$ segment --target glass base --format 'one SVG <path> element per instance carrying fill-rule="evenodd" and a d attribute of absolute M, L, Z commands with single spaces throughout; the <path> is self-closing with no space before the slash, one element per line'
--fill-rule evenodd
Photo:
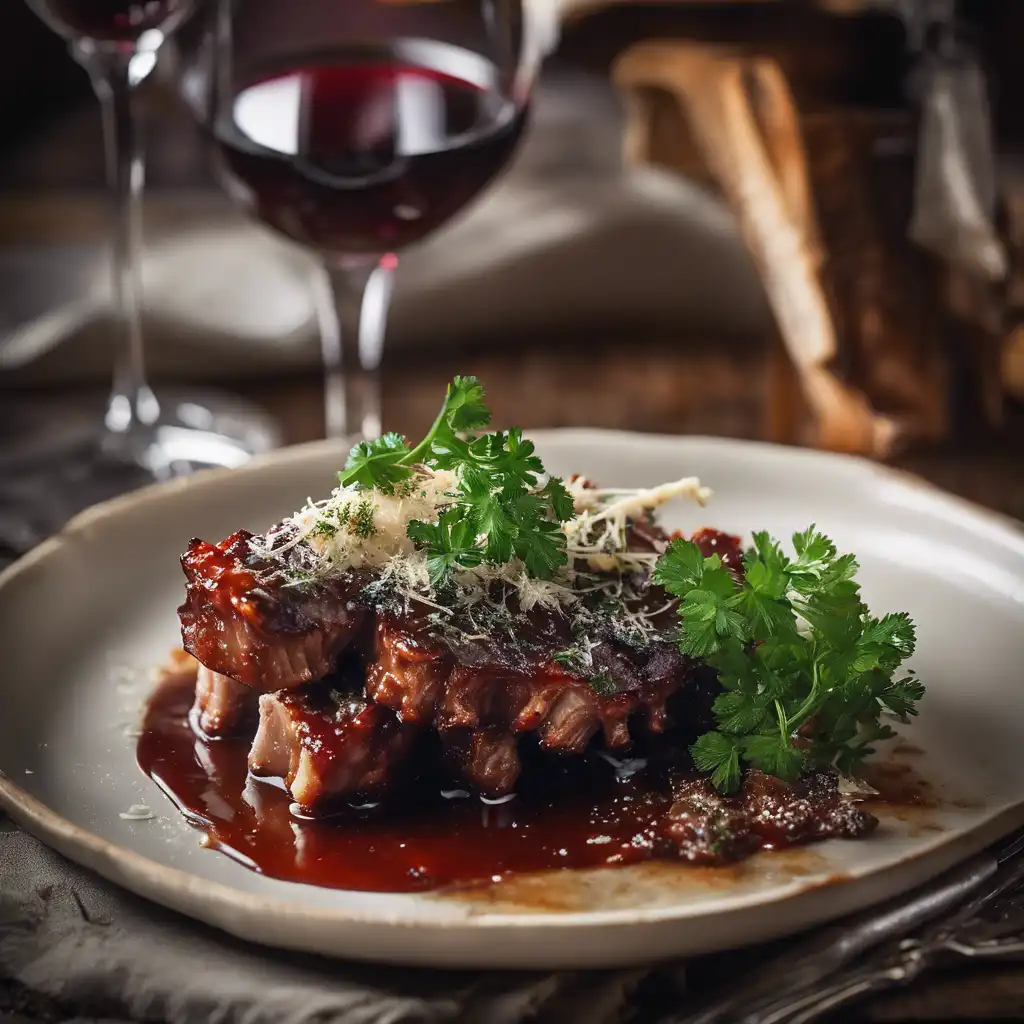
<path fill-rule="evenodd" d="M 126 433 L 108 430 L 102 441 L 102 453 L 113 460 L 137 466 L 159 480 L 188 475 L 202 469 L 238 467 L 254 456 L 267 453 L 280 445 L 280 433 L 271 417 L 241 399 L 214 392 L 182 392 L 162 391 L 158 394 L 159 414 L 151 424 L 137 425 Z"/>
<path fill-rule="evenodd" d="M 280 433 L 271 417 L 243 400 L 213 392 L 160 392 L 161 412 L 155 423 L 122 434 L 104 430 L 101 411 L 96 402 L 36 399 L 23 401 L 12 395 L 0 402 L 0 566 L 35 546 L 86 507 L 157 481 L 204 469 L 237 467 L 253 456 L 270 451 L 280 443 Z"/>

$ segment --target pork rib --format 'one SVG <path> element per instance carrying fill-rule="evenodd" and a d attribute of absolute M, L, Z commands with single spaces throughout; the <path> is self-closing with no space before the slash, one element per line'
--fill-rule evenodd
<path fill-rule="evenodd" d="M 355 695 L 340 693 L 324 682 L 259 697 L 260 724 L 248 758 L 252 775 L 282 778 L 292 799 L 305 810 L 315 814 L 342 799 L 373 799 L 385 793 L 408 757 L 419 729 L 399 722 L 393 712 Z"/>
<path fill-rule="evenodd" d="M 270 692 L 323 678 L 331 672 L 340 653 L 351 642 L 366 619 L 366 610 L 353 599 L 358 592 L 355 581 L 343 580 L 311 590 L 288 586 L 279 565 L 262 560 L 252 552 L 250 532 L 240 531 L 216 545 L 193 539 L 181 561 L 187 580 L 185 602 L 179 609 L 184 648 L 208 668 L 261 691 Z"/>
<path fill-rule="evenodd" d="M 412 602 L 373 612 L 361 599 L 366 573 L 297 588 L 286 581 L 286 564 L 254 553 L 251 534 L 241 531 L 216 546 L 194 540 L 181 561 L 188 581 L 186 601 L 179 611 L 185 647 L 210 671 L 212 681 L 224 676 L 274 696 L 261 699 L 259 732 L 252 753 L 253 771 L 285 777 L 297 802 L 312 807 L 333 795 L 381 787 L 391 775 L 390 766 L 406 748 L 406 737 L 429 729 L 438 732 L 448 762 L 474 789 L 497 797 L 513 790 L 520 772 L 517 742 L 528 733 L 551 754 L 578 755 L 599 735 L 607 749 L 628 748 L 637 732 L 660 734 L 672 724 L 669 703 L 675 701 L 688 719 L 693 706 L 677 696 L 692 690 L 703 666 L 681 654 L 671 635 L 676 611 L 661 588 L 650 586 L 639 600 L 662 617 L 658 632 L 642 642 L 625 642 L 610 613 L 594 611 L 585 639 L 586 664 L 567 666 L 563 653 L 579 648 L 569 614 L 541 607 L 513 614 L 486 631 L 454 609 L 441 629 L 433 609 Z M 285 690 L 330 676 L 349 646 L 359 666 L 366 699 L 357 710 L 311 709 L 315 688 L 293 698 Z M 709 531 L 699 536 L 702 549 L 738 560 L 737 539 Z M 340 769 L 307 760 L 315 731 L 318 754 L 336 748 Z M 667 538 L 653 527 L 636 543 L 665 546 Z M 385 746 L 377 755 L 359 745 L 366 735 Z M 217 691 L 205 698 L 215 718 Z M 319 720 L 334 722 L 332 729 L 310 728 Z"/>
<path fill-rule="evenodd" d="M 501 637 L 452 645 L 442 642 L 416 615 L 378 614 L 374 660 L 366 669 L 366 693 L 369 700 L 392 709 L 403 722 L 435 728 L 447 750 L 447 763 L 474 789 L 495 797 L 512 791 L 520 774 L 516 742 L 527 733 L 535 735 L 540 746 L 551 754 L 580 755 L 598 734 L 609 749 L 626 748 L 632 741 L 631 728 L 659 734 L 669 726 L 668 700 L 694 680 L 701 666 L 681 654 L 674 643 L 653 641 L 640 651 L 608 639 L 590 648 L 594 673 L 599 675 L 608 691 L 600 694 L 589 681 L 564 668 L 553 656 L 575 643 L 563 616 L 553 613 L 521 621 L 515 647 Z"/>
<path fill-rule="evenodd" d="M 199 665 L 196 680 L 195 699 L 192 712 L 193 722 L 201 734 L 208 738 L 216 738 L 238 734 L 256 718 L 258 694 L 255 690 L 227 676 L 215 672 L 203 665 Z"/>

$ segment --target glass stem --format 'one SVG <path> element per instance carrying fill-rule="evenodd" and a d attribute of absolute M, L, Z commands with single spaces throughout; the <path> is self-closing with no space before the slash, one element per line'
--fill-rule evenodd
<path fill-rule="evenodd" d="M 382 431 L 382 414 L 380 372 L 388 314 L 393 293 L 397 260 L 391 253 L 380 258 L 346 259 L 324 265 L 318 290 L 317 303 L 325 376 L 325 427 L 327 438 L 377 437 Z"/>
<path fill-rule="evenodd" d="M 144 167 L 136 118 L 133 111 L 134 84 L 131 75 L 132 53 L 92 47 L 78 47 L 76 55 L 89 73 L 102 110 L 108 183 L 113 203 L 114 222 L 112 236 L 114 313 L 121 334 L 112 390 L 107 409 L 106 424 L 110 432 L 127 435 L 138 427 L 152 425 L 159 416 L 159 406 L 146 378 L 141 325 L 141 258 L 142 254 L 141 203 L 144 181 Z"/>

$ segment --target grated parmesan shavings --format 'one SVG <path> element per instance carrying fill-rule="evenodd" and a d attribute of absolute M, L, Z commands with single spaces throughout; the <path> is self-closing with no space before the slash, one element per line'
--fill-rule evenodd
<path fill-rule="evenodd" d="M 630 571 L 651 566 L 660 556 L 660 552 L 627 552 L 627 527 L 630 521 L 639 520 L 674 498 L 689 498 L 704 506 L 713 493 L 695 477 L 687 477 L 649 489 L 601 489 L 581 487 L 579 481 L 574 481 L 572 495 L 578 512 L 577 517 L 562 525 L 570 555 L 585 560 L 594 571 Z"/>
<path fill-rule="evenodd" d="M 565 485 L 574 503 L 576 517 L 562 525 L 570 563 L 551 580 L 532 578 L 519 561 L 461 569 L 454 573 L 454 596 L 446 595 L 445 605 L 434 599 L 426 557 L 406 535 L 411 520 L 434 522 L 457 494 L 458 480 L 450 471 L 418 468 L 414 477 L 392 494 L 357 486 L 337 487 L 327 499 L 308 503 L 264 537 L 252 541 L 257 555 L 278 558 L 297 548 L 302 548 L 301 566 L 309 567 L 313 579 L 327 579 L 356 568 L 379 569 L 376 586 L 445 615 L 453 614 L 452 604 L 465 611 L 480 605 L 507 612 L 504 600 L 494 601 L 495 583 L 516 594 L 518 606 L 525 613 L 537 608 L 567 611 L 587 593 L 615 590 L 615 582 L 591 575 L 595 572 L 650 572 L 661 551 L 627 551 L 629 523 L 643 519 L 670 500 L 683 497 L 704 505 L 712 494 L 695 476 L 645 489 L 595 488 L 583 477 L 571 478 Z M 622 610 L 621 629 L 642 637 L 652 634 L 651 614 Z M 619 585 L 618 596 L 627 597 Z"/>
<path fill-rule="evenodd" d="M 440 510 L 451 503 L 457 480 L 451 472 L 423 469 L 393 495 L 352 486 L 336 488 L 328 499 L 318 502 L 308 499 L 306 505 L 265 538 L 258 553 L 268 556 L 279 556 L 302 544 L 316 555 L 318 575 L 329 575 L 357 568 L 382 568 L 397 558 L 409 558 L 417 553 L 406 533 L 411 520 L 436 521 Z"/>

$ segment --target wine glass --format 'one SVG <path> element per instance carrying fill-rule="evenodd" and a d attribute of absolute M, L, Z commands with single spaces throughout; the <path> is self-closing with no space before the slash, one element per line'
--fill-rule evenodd
<path fill-rule="evenodd" d="M 316 289 L 326 381 L 327 436 L 376 436 L 381 430 L 380 367 L 386 321 L 400 251 L 426 237 L 465 207 L 508 163 L 524 130 L 544 38 L 529 0 L 241 0 L 216 0 L 201 31 L 183 42 L 183 94 L 204 121 L 213 145 L 218 172 L 231 198 L 260 221 L 315 253 L 323 270 Z"/>
<path fill-rule="evenodd" d="M 237 465 L 277 444 L 277 433 L 270 419 L 240 400 L 226 396 L 184 393 L 158 401 L 146 378 L 141 322 L 141 200 L 145 170 L 132 105 L 133 90 L 152 71 L 163 42 L 204 0 L 28 0 L 29 6 L 70 44 L 71 52 L 89 74 L 102 107 L 109 184 L 114 202 L 113 249 L 113 308 L 121 331 L 120 349 L 99 443 L 93 446 L 95 475 L 131 469 L 142 471 L 137 482 L 187 473 L 199 468 Z M 55 452 L 55 462 L 69 453 Z"/>

